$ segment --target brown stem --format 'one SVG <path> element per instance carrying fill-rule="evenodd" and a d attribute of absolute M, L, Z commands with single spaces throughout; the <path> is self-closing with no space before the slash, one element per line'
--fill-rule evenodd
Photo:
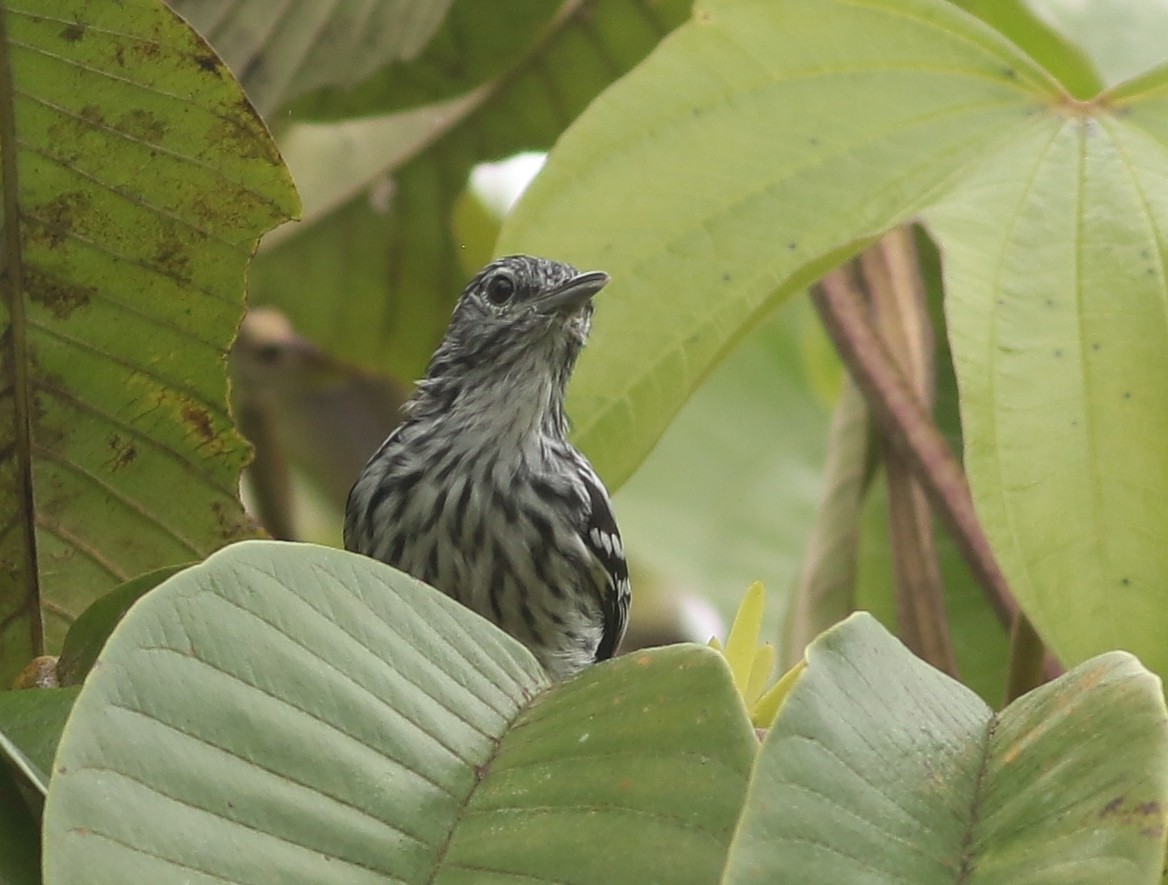
<path fill-rule="evenodd" d="M 894 448 L 901 454 L 952 535 L 956 545 L 1004 626 L 1011 626 L 1018 608 L 976 516 L 963 471 L 941 434 L 902 377 L 882 340 L 871 326 L 863 293 L 845 270 L 838 269 L 828 274 L 813 293 L 813 299 L 826 327 L 844 361 L 869 402 L 875 419 Z"/>
<path fill-rule="evenodd" d="M 913 475 L 907 460 L 895 446 L 885 446 L 883 452 L 887 479 L 890 538 L 900 632 L 907 646 L 923 659 L 952 676 L 957 676 L 957 666 L 950 635 L 931 509 L 926 494 Z M 918 271 L 918 260 L 910 231 L 903 228 L 892 231 L 860 256 L 856 263 L 871 304 L 870 318 L 895 362 L 900 374 L 925 412 L 931 411 L 935 395 L 934 335 L 927 311 L 924 287 Z"/>

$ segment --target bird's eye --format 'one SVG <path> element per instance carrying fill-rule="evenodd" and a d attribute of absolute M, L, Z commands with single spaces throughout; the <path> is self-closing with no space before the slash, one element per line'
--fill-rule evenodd
<path fill-rule="evenodd" d="M 491 279 L 487 286 L 486 294 L 488 299 L 495 305 L 502 305 L 511 298 L 515 291 L 515 284 L 512 278 L 506 275 L 498 275 Z"/>

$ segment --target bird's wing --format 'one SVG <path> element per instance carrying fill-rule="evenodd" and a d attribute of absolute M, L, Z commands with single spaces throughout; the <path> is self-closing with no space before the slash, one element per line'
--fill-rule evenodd
<path fill-rule="evenodd" d="M 629 574 L 620 534 L 604 487 L 590 466 L 583 465 L 587 468 L 581 471 L 581 478 L 588 492 L 589 506 L 584 534 L 585 544 L 603 567 L 607 576 L 607 585 L 603 594 L 604 630 L 596 655 L 597 661 L 612 657 L 626 629 L 630 594 Z"/>

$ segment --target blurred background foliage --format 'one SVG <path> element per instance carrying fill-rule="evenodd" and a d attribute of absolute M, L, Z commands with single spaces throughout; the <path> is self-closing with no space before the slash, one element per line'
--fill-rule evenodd
<path fill-rule="evenodd" d="M 503 214 L 547 150 L 590 100 L 636 64 L 691 13 L 689 0 L 500 0 L 496 2 L 403 0 L 344 5 L 285 0 L 278 15 L 259 0 L 170 0 L 230 65 L 274 133 L 304 199 L 304 218 L 265 237 L 250 272 L 250 312 L 233 356 L 236 414 L 257 451 L 246 499 L 273 535 L 336 544 L 347 485 L 396 419 L 396 410 L 423 369 L 467 277 L 490 257 Z M 807 299 L 795 298 L 759 323 L 705 381 L 634 476 L 616 492 L 615 504 L 636 575 L 633 640 L 706 639 L 724 630 L 746 585 L 759 578 L 773 590 L 766 630 L 780 636 L 785 594 L 797 585 L 816 549 L 812 529 L 824 495 L 825 452 L 844 373 Z M 1168 27 L 1168 3 L 1081 3 L 968 1 L 959 4 L 1005 33 L 1082 97 L 1165 59 L 1168 45 L 1150 37 Z M 942 530 L 937 550 L 962 678 L 994 704 L 1001 699 L 1007 638 Z M 895 627 L 884 480 L 879 469 L 863 481 L 853 601 Z M 938 348 L 936 419 L 958 453 L 961 437 L 952 365 L 945 342 L 939 259 L 923 231 L 917 234 Z M 526 161 L 491 166 L 527 151 Z"/>

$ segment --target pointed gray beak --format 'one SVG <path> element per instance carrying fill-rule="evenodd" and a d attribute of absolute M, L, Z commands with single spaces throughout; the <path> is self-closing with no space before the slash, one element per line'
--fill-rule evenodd
<path fill-rule="evenodd" d="M 545 315 L 571 313 L 583 306 L 609 282 L 609 277 L 605 272 L 595 271 L 580 274 L 541 295 L 533 305 L 536 312 Z"/>

